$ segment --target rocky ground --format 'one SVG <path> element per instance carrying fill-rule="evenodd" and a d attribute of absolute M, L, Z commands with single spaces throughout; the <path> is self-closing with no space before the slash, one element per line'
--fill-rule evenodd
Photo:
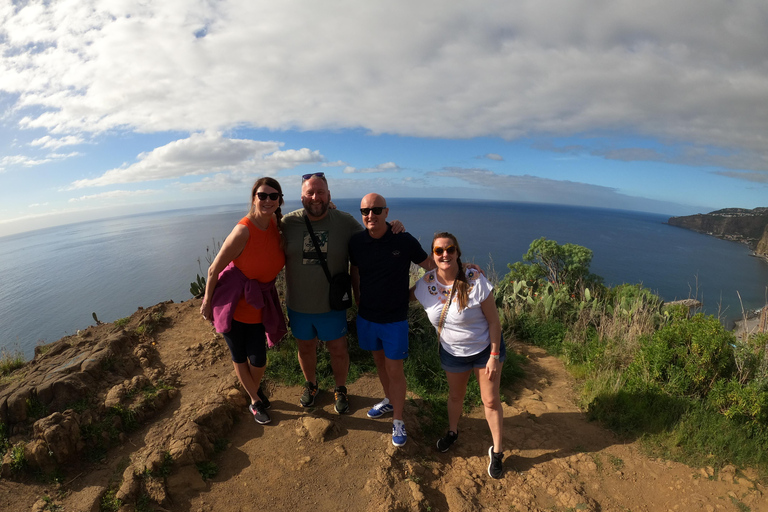
<path fill-rule="evenodd" d="M 413 396 L 404 415 L 409 434 L 407 446 L 396 448 L 391 445 L 391 418 L 368 420 L 366 410 L 381 398 L 377 377 L 368 375 L 349 385 L 352 413 L 341 417 L 333 412 L 332 392 L 322 393 L 314 410 L 302 410 L 297 403 L 302 389 L 268 384 L 273 422 L 263 427 L 254 423 L 246 409 L 246 398 L 237 386 L 225 343 L 199 315 L 199 300 L 179 304 L 168 303 L 137 311 L 125 325 L 101 324 L 47 346 L 31 363 L 0 383 L 0 418 L 10 428 L 11 442 L 24 453 L 30 467 L 22 472 L 9 452 L 3 460 L 0 482 L 0 511 L 42 510 L 95 511 L 123 504 L 121 510 L 216 511 L 287 510 L 300 511 L 351 510 L 658 511 L 768 511 L 765 487 L 751 470 L 695 468 L 644 456 L 634 443 L 623 443 L 598 424 L 590 423 L 574 404 L 573 383 L 560 361 L 535 348 L 516 343 L 513 348 L 527 356 L 526 377 L 504 392 L 510 401 L 504 405 L 505 476 L 493 481 L 486 473 L 490 436 L 481 409 L 462 419 L 459 442 L 446 454 L 434 449 L 436 439 L 423 437 L 418 426 L 420 400 Z"/>

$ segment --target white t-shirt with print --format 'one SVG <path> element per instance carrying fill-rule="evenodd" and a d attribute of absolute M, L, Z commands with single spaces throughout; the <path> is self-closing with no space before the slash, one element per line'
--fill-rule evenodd
<path fill-rule="evenodd" d="M 481 307 L 481 303 L 492 294 L 493 287 L 479 271 L 467 268 L 466 273 L 469 286 L 468 303 L 466 309 L 458 311 L 458 299 L 454 297 L 447 312 L 445 321 L 440 335 L 440 341 L 444 349 L 450 354 L 457 357 L 464 357 L 477 354 L 484 350 L 490 343 L 489 325 Z M 417 299 L 425 309 L 431 323 L 437 329 L 442 311 L 451 294 L 452 286 L 443 286 L 436 277 L 436 270 L 429 271 L 417 282 L 414 292 Z"/>

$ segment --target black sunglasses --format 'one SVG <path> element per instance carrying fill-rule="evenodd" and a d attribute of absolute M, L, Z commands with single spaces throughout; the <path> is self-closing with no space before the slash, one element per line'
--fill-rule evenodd
<path fill-rule="evenodd" d="M 434 247 L 433 251 L 435 255 L 440 256 L 445 252 L 450 255 L 454 254 L 456 252 L 456 248 L 453 244 L 445 248 L 441 247 Z"/>
<path fill-rule="evenodd" d="M 363 216 L 366 216 L 371 212 L 376 215 L 380 215 L 386 207 L 373 207 L 371 208 L 361 208 L 360 211 Z"/>
<path fill-rule="evenodd" d="M 268 198 L 273 201 L 274 201 L 278 200 L 281 196 L 281 194 L 277 192 L 273 193 L 257 192 L 256 195 L 257 196 L 259 200 L 263 201 L 267 199 Z"/>
<path fill-rule="evenodd" d="M 325 176 L 323 172 L 318 172 L 314 173 L 304 174 L 302 177 L 302 181 L 305 181 L 313 177 L 324 178 Z"/>

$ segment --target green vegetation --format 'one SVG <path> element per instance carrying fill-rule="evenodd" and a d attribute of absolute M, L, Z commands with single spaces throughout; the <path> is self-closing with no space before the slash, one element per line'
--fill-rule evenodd
<path fill-rule="evenodd" d="M 0 351 L 0 376 L 5 376 L 19 368 L 23 367 L 26 362 L 24 355 L 20 350 L 15 350 L 11 352 L 7 351 L 4 347 Z"/>
<path fill-rule="evenodd" d="M 219 469 L 218 465 L 214 462 L 210 461 L 204 461 L 196 464 L 197 469 L 204 480 L 209 480 L 215 477 L 218 473 Z"/>
<path fill-rule="evenodd" d="M 130 317 L 126 317 L 118 319 L 113 324 L 117 327 L 122 327 L 128 324 L 130 320 Z"/>
<path fill-rule="evenodd" d="M 117 512 L 122 505 L 122 501 L 116 497 L 117 489 L 114 488 L 107 491 L 103 496 L 100 505 L 100 512 Z"/>
<path fill-rule="evenodd" d="M 590 273 L 591 250 L 569 244 L 559 246 L 554 242 L 540 239 L 532 243 L 522 262 L 509 265 L 510 271 L 497 287 L 497 301 L 505 331 L 511 331 L 521 340 L 543 347 L 562 358 L 574 375 L 581 379 L 581 399 L 591 418 L 599 420 L 622 436 L 641 439 L 648 449 L 657 454 L 692 464 L 752 466 L 768 474 L 768 454 L 764 448 L 768 443 L 768 333 L 739 340 L 722 326 L 717 318 L 699 313 L 691 316 L 684 306 L 666 307 L 658 296 L 638 285 L 623 285 L 612 288 L 603 287 L 601 278 Z"/>

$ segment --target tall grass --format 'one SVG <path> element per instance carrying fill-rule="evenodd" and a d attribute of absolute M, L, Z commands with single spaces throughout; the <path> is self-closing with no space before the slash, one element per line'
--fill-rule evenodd
<path fill-rule="evenodd" d="M 5 347 L 0 350 L 0 376 L 5 376 L 22 367 L 26 364 L 26 360 L 22 351 L 20 350 L 8 351 Z"/>

